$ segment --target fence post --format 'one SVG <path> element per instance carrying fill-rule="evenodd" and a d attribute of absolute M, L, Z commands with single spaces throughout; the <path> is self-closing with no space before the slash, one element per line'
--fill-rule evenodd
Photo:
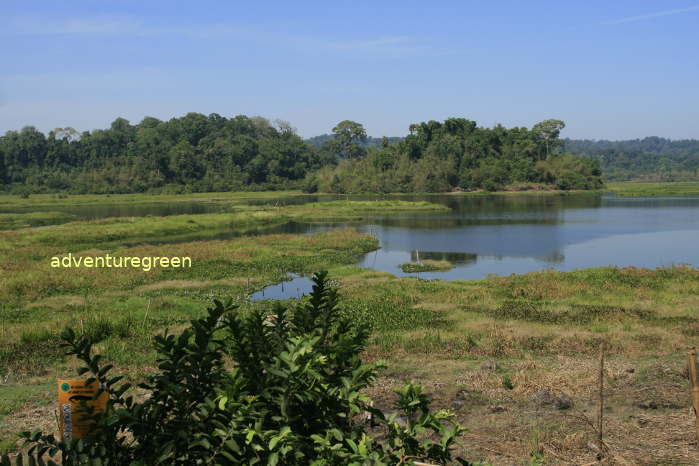
<path fill-rule="evenodd" d="M 604 405 L 604 358 L 605 346 L 604 343 L 600 346 L 598 385 L 598 424 L 597 429 L 598 439 L 598 445 L 600 449 L 600 452 L 604 452 L 603 441 L 603 427 Z"/>
<path fill-rule="evenodd" d="M 697 373 L 697 368 L 696 351 L 693 347 L 688 353 L 688 373 L 691 385 L 691 389 L 693 408 L 695 415 L 695 424 L 697 440 L 697 445 L 699 448 L 699 376 Z"/>

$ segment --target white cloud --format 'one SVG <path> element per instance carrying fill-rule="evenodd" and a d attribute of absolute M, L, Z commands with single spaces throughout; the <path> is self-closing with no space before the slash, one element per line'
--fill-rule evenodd
<path fill-rule="evenodd" d="M 9 31 L 17 34 L 38 35 L 121 35 L 142 34 L 145 30 L 141 22 L 131 18 L 106 18 L 76 19 L 48 20 L 38 19 L 18 19 L 10 24 Z"/>
<path fill-rule="evenodd" d="M 373 39 L 330 42 L 327 44 L 328 48 L 339 50 L 355 51 L 373 53 L 413 53 L 426 51 L 428 47 L 408 37 L 402 36 L 400 37 L 388 37 Z"/>
<path fill-rule="evenodd" d="M 43 36 L 50 35 L 115 36 L 135 37 L 162 36 L 184 37 L 192 39 L 205 40 L 232 37 L 245 41 L 257 42 L 269 47 L 282 47 L 308 51 L 356 52 L 377 55 L 411 55 L 429 53 L 450 53 L 454 51 L 440 50 L 426 42 L 405 36 L 351 39 L 303 35 L 291 33 L 285 34 L 270 31 L 266 29 L 243 27 L 227 24 L 206 24 L 163 26 L 148 24 L 138 18 L 124 17 L 97 17 L 73 19 L 69 18 L 48 20 L 32 18 L 14 20 L 5 29 L 4 34 L 37 35 Z"/>
<path fill-rule="evenodd" d="M 642 15 L 632 16 L 622 18 L 603 22 L 602 24 L 609 25 L 620 24 L 641 21 L 652 19 L 660 17 L 675 15 L 697 11 L 699 11 L 699 5 L 695 5 L 690 7 L 678 9 L 672 9 L 646 14 Z"/>

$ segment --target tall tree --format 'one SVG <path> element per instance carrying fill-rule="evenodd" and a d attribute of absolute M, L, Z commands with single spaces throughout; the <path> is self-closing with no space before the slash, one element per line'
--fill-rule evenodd
<path fill-rule="evenodd" d="M 563 121 L 555 119 L 548 119 L 534 125 L 532 131 L 544 142 L 546 151 L 546 158 L 549 159 L 549 149 L 554 147 L 560 143 L 559 139 L 560 131 L 565 127 L 565 123 Z"/>
<path fill-rule="evenodd" d="M 354 159 L 362 157 L 366 154 L 366 149 L 361 144 L 367 140 L 367 135 L 363 126 L 359 123 L 349 120 L 344 120 L 337 124 L 332 130 L 334 137 L 329 143 L 331 148 L 339 157 L 349 159 Z"/>

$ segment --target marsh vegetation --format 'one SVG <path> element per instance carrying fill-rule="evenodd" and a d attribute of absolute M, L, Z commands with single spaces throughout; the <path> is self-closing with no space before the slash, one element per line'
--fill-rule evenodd
<path fill-rule="evenodd" d="M 443 260 L 434 260 L 427 259 L 417 262 L 411 262 L 402 264 L 399 266 L 403 272 L 409 273 L 430 272 L 437 272 L 450 270 L 453 266 L 450 262 Z"/>

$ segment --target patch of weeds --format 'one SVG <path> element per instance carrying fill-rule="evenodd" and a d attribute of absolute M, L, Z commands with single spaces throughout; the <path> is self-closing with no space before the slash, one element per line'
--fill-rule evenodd
<path fill-rule="evenodd" d="M 609 326 L 606 324 L 602 323 L 598 323 L 590 327 L 590 331 L 597 333 L 605 333 L 609 331 Z"/>
<path fill-rule="evenodd" d="M 657 370 L 655 368 L 648 366 L 642 366 L 636 370 L 635 375 L 635 381 L 638 383 L 647 383 L 658 378 Z"/>
<path fill-rule="evenodd" d="M 689 316 L 663 316 L 661 317 L 657 317 L 652 320 L 655 323 L 662 325 L 686 325 L 684 326 L 698 324 L 699 322 L 696 318 Z"/>
<path fill-rule="evenodd" d="M 592 337 L 584 338 L 582 341 L 585 346 L 589 348 L 594 350 L 598 350 L 603 344 L 608 344 L 607 339 L 603 337 L 598 337 L 594 336 Z"/>
<path fill-rule="evenodd" d="M 522 338 L 519 342 L 519 346 L 524 350 L 535 352 L 543 352 L 555 337 L 552 335 L 547 335 L 545 336 L 530 336 Z"/>
<path fill-rule="evenodd" d="M 377 332 L 400 330 L 410 330 L 424 328 L 440 328 L 445 326 L 446 322 L 443 312 L 420 308 L 413 308 L 407 300 L 390 297 L 383 297 L 366 301 L 353 299 L 348 300 L 343 310 L 354 318 L 369 323 Z"/>
<path fill-rule="evenodd" d="M 5 416 L 11 413 L 16 409 L 34 397 L 42 393 L 45 393 L 49 388 L 50 384 L 43 383 L 45 384 L 33 385 L 22 384 L 0 385 L 0 420 Z"/>
<path fill-rule="evenodd" d="M 480 336 L 472 333 L 470 333 L 465 336 L 464 340 L 467 350 L 471 350 L 477 347 L 479 343 Z"/>
<path fill-rule="evenodd" d="M 514 389 L 514 385 L 509 375 L 506 375 L 502 377 L 502 387 L 506 389 L 506 390 L 510 390 Z"/>
<path fill-rule="evenodd" d="M 0 440 L 0 455 L 4 455 L 9 453 L 15 450 L 16 446 L 16 442 L 15 440 L 7 439 L 2 439 L 4 440 Z"/>
<path fill-rule="evenodd" d="M 699 336 L 699 323 L 695 322 L 686 326 L 681 329 L 681 333 L 686 336 L 695 337 Z"/>
<path fill-rule="evenodd" d="M 532 431 L 530 439 L 530 466 L 542 466 L 546 464 L 546 459 L 545 457 L 541 438 L 542 434 L 541 430 L 536 426 Z"/>
<path fill-rule="evenodd" d="M 44 373 L 46 368 L 56 361 L 62 359 L 65 354 L 63 349 L 54 341 L 35 341 L 28 343 L 16 342 L 18 343 L 4 344 L 0 343 L 0 368 L 5 372 L 9 372 L 15 374 L 21 374 L 40 375 Z"/>
<path fill-rule="evenodd" d="M 644 333 L 645 334 L 638 334 L 633 336 L 633 339 L 637 341 L 647 348 L 658 347 L 662 343 L 663 339 L 660 335 Z"/>
<path fill-rule="evenodd" d="M 519 320 L 549 324 L 576 324 L 580 325 L 603 321 L 609 319 L 631 318 L 653 323 L 658 323 L 662 321 L 654 312 L 648 310 L 635 308 L 629 309 L 620 306 L 579 304 L 567 304 L 568 310 L 558 310 L 554 309 L 555 304 L 544 301 L 533 301 L 521 300 L 508 300 L 492 311 L 488 311 L 481 308 L 470 308 L 466 310 L 485 313 L 497 319 L 510 320 Z"/>
<path fill-rule="evenodd" d="M 406 351 L 410 353 L 430 353 L 444 349 L 445 341 L 439 332 L 430 332 L 421 336 L 417 336 L 413 338 L 405 338 L 403 342 L 403 346 Z"/>
<path fill-rule="evenodd" d="M 389 353 L 398 348 L 402 346 L 404 342 L 404 337 L 398 334 L 394 333 L 384 333 L 373 338 L 373 343 L 377 346 L 379 351 L 385 353 Z"/>
<path fill-rule="evenodd" d="M 101 351 L 104 357 L 110 361 L 116 364 L 132 367 L 154 365 L 157 355 L 152 343 L 152 336 L 147 338 L 126 340 L 110 338 L 100 344 Z"/>
<path fill-rule="evenodd" d="M 429 331 L 421 335 L 403 337 L 402 342 L 403 351 L 413 354 L 446 355 L 450 358 L 458 358 L 466 356 L 471 349 L 467 339 L 460 337 L 449 336 L 437 331 Z"/>
<path fill-rule="evenodd" d="M 104 316 L 97 315 L 93 315 L 86 319 L 80 321 L 80 326 L 77 333 L 81 336 L 86 338 L 91 343 L 96 343 L 105 339 L 114 334 L 114 326 L 113 322 Z"/>
<path fill-rule="evenodd" d="M 37 328 L 35 329 L 26 329 L 21 332 L 20 337 L 20 343 L 23 344 L 29 345 L 37 343 L 52 341 L 58 341 L 59 337 L 50 330 L 45 328 Z"/>

